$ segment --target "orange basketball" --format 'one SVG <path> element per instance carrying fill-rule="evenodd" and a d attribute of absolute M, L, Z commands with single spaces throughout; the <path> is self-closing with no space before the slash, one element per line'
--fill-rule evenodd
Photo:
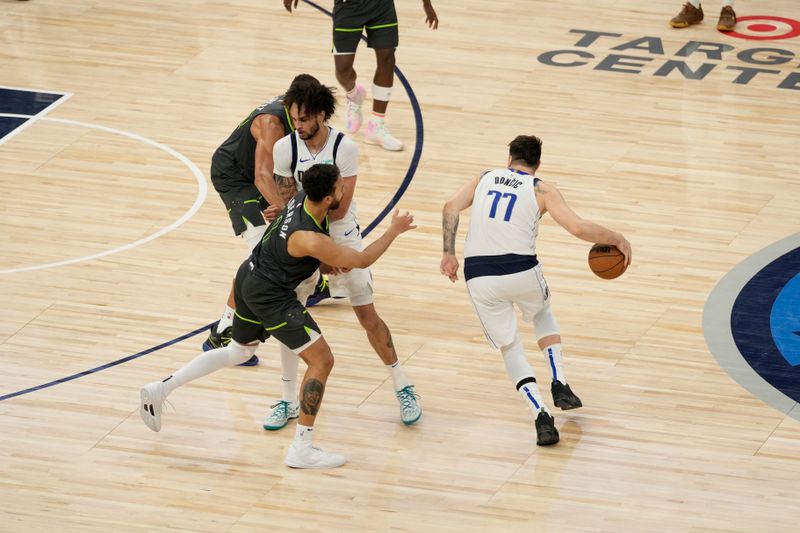
<path fill-rule="evenodd" d="M 625 256 L 616 246 L 607 244 L 596 244 L 589 250 L 588 260 L 589 266 L 592 272 L 599 277 L 605 279 L 615 279 L 624 273 L 627 267 L 625 264 Z"/>

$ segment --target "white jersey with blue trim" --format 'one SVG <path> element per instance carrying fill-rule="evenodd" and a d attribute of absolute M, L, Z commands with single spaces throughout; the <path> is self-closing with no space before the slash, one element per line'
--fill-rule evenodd
<path fill-rule="evenodd" d="M 499 256 L 509 254 L 524 256 L 536 256 L 536 243 L 541 215 L 535 195 L 535 182 L 539 180 L 532 175 L 508 168 L 487 171 L 481 178 L 475 191 L 471 209 L 469 226 L 464 249 L 464 257 Z"/>

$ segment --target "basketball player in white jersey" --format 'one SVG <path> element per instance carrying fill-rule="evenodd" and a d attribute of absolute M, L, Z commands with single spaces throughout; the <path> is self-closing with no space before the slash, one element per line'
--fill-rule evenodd
<path fill-rule="evenodd" d="M 359 250 L 363 248 L 353 195 L 356 185 L 358 169 L 358 146 L 348 137 L 326 124 L 335 109 L 335 100 L 331 90 L 313 79 L 307 84 L 294 84 L 285 96 L 284 101 L 295 129 L 293 133 L 279 140 L 273 148 L 274 174 L 282 195 L 290 199 L 301 186 L 300 179 L 304 171 L 316 164 L 334 164 L 339 168 L 344 184 L 344 195 L 339 207 L 329 213 L 331 238 L 339 245 Z M 373 348 L 386 366 L 392 378 L 395 392 L 400 405 L 402 422 L 407 425 L 415 424 L 421 417 L 421 409 L 413 386 L 405 374 L 398 360 L 389 328 L 378 314 L 373 303 L 372 277 L 369 269 L 354 269 L 347 271 L 332 271 L 329 279 L 331 294 L 344 294 L 350 299 L 350 303 Z M 298 416 L 298 408 L 296 388 L 298 357 L 282 345 L 281 350 L 283 397 L 276 403 L 263 425 L 266 430 L 276 430 L 285 426 L 288 420 Z"/>
<path fill-rule="evenodd" d="M 534 176 L 540 164 L 541 142 L 536 136 L 518 136 L 510 144 L 507 168 L 489 171 L 463 185 L 445 205 L 443 211 L 443 232 L 444 244 L 440 272 L 454 282 L 458 279 L 458 261 L 455 255 L 455 242 L 460 212 L 471 206 L 469 227 L 464 250 L 464 275 L 469 294 L 490 344 L 501 351 L 509 378 L 534 413 L 538 445 L 552 445 L 559 441 L 559 433 L 539 391 L 533 370 L 527 360 L 519 333 L 514 305 L 522 311 L 524 319 L 532 321 L 536 331 L 539 347 L 544 353 L 552 374 L 551 391 L 555 406 L 565 410 L 581 407 L 582 403 L 568 385 L 564 374 L 560 330 L 550 306 L 550 293 L 536 257 L 536 240 L 541 216 L 548 212 L 559 224 L 576 237 L 590 242 L 613 244 L 623 252 L 627 266 L 631 259 L 631 246 L 624 236 L 580 217 L 569 208 L 558 189 Z"/>

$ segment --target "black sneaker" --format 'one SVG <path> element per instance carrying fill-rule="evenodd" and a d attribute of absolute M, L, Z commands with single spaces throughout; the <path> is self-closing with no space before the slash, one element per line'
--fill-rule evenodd
<path fill-rule="evenodd" d="M 314 293 L 307 298 L 306 307 L 311 307 L 317 304 L 321 301 L 325 299 L 331 298 L 330 289 L 327 276 L 321 274 L 316 287 Z"/>
<path fill-rule="evenodd" d="M 553 399 L 555 405 L 563 410 L 568 410 L 582 407 L 582 402 L 572 391 L 568 384 L 563 384 L 557 380 L 553 380 L 551 386 L 551 391 Z"/>
<path fill-rule="evenodd" d="M 547 413 L 543 408 L 537 417 L 535 424 L 537 435 L 537 445 L 542 446 L 554 445 L 560 441 L 559 433 L 554 424 L 554 418 Z"/>
<path fill-rule="evenodd" d="M 232 326 L 227 327 L 223 332 L 217 334 L 216 325 L 211 327 L 209 335 L 205 342 L 203 343 L 202 348 L 204 352 L 214 349 L 225 347 L 231 342 L 232 336 Z M 237 366 L 255 366 L 259 364 L 259 357 L 255 354 L 249 359 Z"/>

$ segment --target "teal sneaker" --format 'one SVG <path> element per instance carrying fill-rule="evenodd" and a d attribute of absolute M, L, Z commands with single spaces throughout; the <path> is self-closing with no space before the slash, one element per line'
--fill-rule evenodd
<path fill-rule="evenodd" d="M 401 409 L 401 420 L 406 425 L 411 425 L 417 422 L 421 418 L 422 410 L 417 400 L 420 396 L 414 392 L 414 385 L 409 385 L 398 391 L 395 392 Z"/>
<path fill-rule="evenodd" d="M 273 410 L 271 414 L 264 419 L 263 428 L 266 430 L 274 431 L 285 427 L 290 419 L 298 418 L 299 414 L 299 403 L 292 403 L 282 400 L 270 406 Z"/>

